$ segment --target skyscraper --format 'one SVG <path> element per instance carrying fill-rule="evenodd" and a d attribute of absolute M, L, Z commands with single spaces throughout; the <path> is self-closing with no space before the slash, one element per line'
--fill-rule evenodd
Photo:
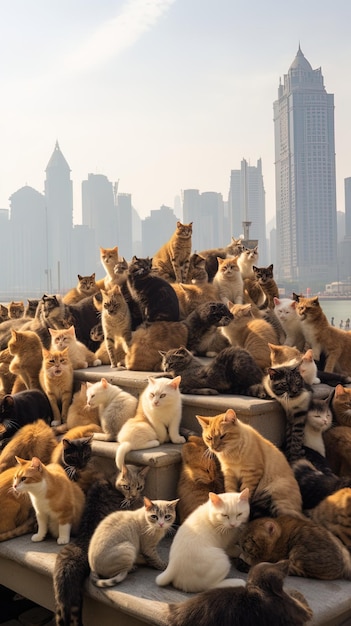
<path fill-rule="evenodd" d="M 278 98 L 274 103 L 276 212 L 277 230 L 277 271 L 274 275 L 281 281 L 297 283 L 301 291 L 309 287 L 315 290 L 323 289 L 324 283 L 336 279 L 337 271 L 336 179 L 335 172 L 334 107 L 334 95 L 326 93 L 321 68 L 313 69 L 299 47 L 296 56 L 278 89 Z"/>

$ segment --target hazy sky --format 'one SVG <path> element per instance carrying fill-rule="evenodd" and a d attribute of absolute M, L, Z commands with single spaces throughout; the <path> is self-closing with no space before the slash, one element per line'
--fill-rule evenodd
<path fill-rule="evenodd" d="M 277 96 L 279 80 L 287 72 L 299 46 L 314 69 L 321 66 L 327 92 L 335 94 L 335 113 L 338 210 L 344 210 L 344 178 L 351 175 L 351 73 L 350 0 L 295 0 L 288 2 L 267 0 L 0 0 L 1 111 L 0 124 L 0 208 L 8 208 L 10 195 L 26 184 L 43 192 L 46 167 L 57 140 L 70 166 L 74 192 L 75 219 L 79 220 L 81 205 L 81 183 L 89 173 L 105 174 L 111 182 L 119 180 L 119 191 L 132 194 L 133 204 L 142 218 L 163 204 L 173 206 L 175 196 L 188 188 L 221 192 L 227 200 L 231 169 L 239 169 L 243 157 L 255 166 L 258 158 L 262 158 L 268 220 L 275 213 L 273 103 Z"/>

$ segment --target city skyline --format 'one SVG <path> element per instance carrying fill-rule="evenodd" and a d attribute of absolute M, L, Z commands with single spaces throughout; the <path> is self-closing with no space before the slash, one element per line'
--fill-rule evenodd
<path fill-rule="evenodd" d="M 74 10 L 68 0 L 48 4 L 41 0 L 24 0 L 3 6 L 0 43 L 6 63 L 1 71 L 5 99 L 1 124 L 2 148 L 0 155 L 0 208 L 9 208 L 9 196 L 26 184 L 41 192 L 47 158 L 56 139 L 69 160 L 73 185 L 74 221 L 81 222 L 81 186 L 89 172 L 105 174 L 111 182 L 119 180 L 119 192 L 131 194 L 134 207 L 143 219 L 162 205 L 174 206 L 174 199 L 183 189 L 196 188 L 201 192 L 214 191 L 228 198 L 231 170 L 237 169 L 244 158 L 251 166 L 261 159 L 266 199 L 267 222 L 275 215 L 275 199 L 273 103 L 280 79 L 287 70 L 299 46 L 314 68 L 321 66 L 328 91 L 335 94 L 337 209 L 344 212 L 344 179 L 350 176 L 348 153 L 351 137 L 348 118 L 351 102 L 351 87 L 348 80 L 348 61 L 351 44 L 348 35 L 351 8 L 348 2 L 339 0 L 332 8 L 324 2 L 294 3 L 294 11 L 271 0 L 263 4 L 257 0 L 245 6 L 226 0 L 192 0 L 191 4 L 180 0 L 127 0 L 86 3 L 76 0 Z"/>

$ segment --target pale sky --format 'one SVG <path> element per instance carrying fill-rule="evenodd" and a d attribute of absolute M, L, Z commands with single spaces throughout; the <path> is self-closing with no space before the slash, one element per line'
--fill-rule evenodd
<path fill-rule="evenodd" d="M 321 67 L 327 92 L 334 93 L 338 210 L 344 210 L 344 178 L 351 175 L 351 73 L 351 0 L 294 0 L 290 3 L 272 0 L 0 0 L 1 113 L 0 120 L 0 208 L 9 208 L 9 196 L 27 183 L 42 193 L 44 188 L 45 170 L 57 140 L 70 167 L 73 184 L 75 221 L 80 219 L 82 182 L 91 173 L 106 175 L 111 182 L 119 180 L 119 192 L 132 194 L 133 205 L 143 218 L 163 204 L 173 206 L 175 197 L 188 188 L 220 192 L 227 200 L 231 169 L 239 169 L 243 157 L 253 165 L 262 157 L 267 219 L 275 214 L 273 101 L 277 98 L 279 78 L 287 73 L 299 46 L 314 69 Z"/>

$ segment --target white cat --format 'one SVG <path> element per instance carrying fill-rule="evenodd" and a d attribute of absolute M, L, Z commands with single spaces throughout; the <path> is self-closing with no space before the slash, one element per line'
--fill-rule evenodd
<path fill-rule="evenodd" d="M 104 377 L 99 382 L 93 383 L 87 383 L 87 389 L 86 393 L 87 399 L 87 405 L 92 408 L 98 408 L 100 421 L 103 431 L 110 441 L 116 441 L 118 433 L 125 422 L 135 414 L 138 402 L 136 397 L 117 386 L 109 383 Z M 95 432 L 94 439 L 106 439 L 106 436 L 102 436 Z"/>
<path fill-rule="evenodd" d="M 280 299 L 274 296 L 274 307 L 273 311 L 278 319 L 286 334 L 285 345 L 294 346 L 303 352 L 305 345 L 305 338 L 302 329 L 301 322 L 296 312 L 295 308 L 296 302 L 288 298 Z"/>
<path fill-rule="evenodd" d="M 147 386 L 141 394 L 136 414 L 124 424 L 118 435 L 119 445 L 116 452 L 116 465 L 120 471 L 125 463 L 125 456 L 129 451 L 156 447 L 168 441 L 178 444 L 185 443 L 185 438 L 178 433 L 182 414 L 182 401 L 179 387 L 182 376 L 178 376 L 173 379 L 163 377 L 157 378 L 149 377 Z"/>
<path fill-rule="evenodd" d="M 332 412 L 330 408 L 329 398 L 325 399 L 314 399 L 307 413 L 305 426 L 304 429 L 304 445 L 316 451 L 320 454 L 325 457 L 326 453 L 324 441 L 322 434 L 332 426 L 333 416 Z"/>
<path fill-rule="evenodd" d="M 255 246 L 253 249 L 245 248 L 241 253 L 238 258 L 238 265 L 243 279 L 250 278 L 256 278 L 253 269 L 253 265 L 257 266 L 259 257 L 258 252 L 258 246 Z"/>
<path fill-rule="evenodd" d="M 233 579 L 224 580 L 229 572 L 231 565 L 228 553 L 234 549 L 239 537 L 239 527 L 248 521 L 250 512 L 249 499 L 249 489 L 245 488 L 241 493 L 231 492 L 217 494 L 210 492 L 208 501 L 195 509 L 185 520 L 179 528 L 172 543 L 169 556 L 169 563 L 165 571 L 156 577 L 156 583 L 160 586 L 171 584 L 178 589 L 188 592 L 199 592 L 218 586 L 224 586 L 245 585 L 244 581 Z"/>
<path fill-rule="evenodd" d="M 243 279 L 238 264 L 238 257 L 232 257 L 224 259 L 217 257 L 218 265 L 218 269 L 213 279 L 213 285 L 217 291 L 219 300 L 220 300 L 226 304 L 230 301 L 241 304 L 243 303 Z"/>
<path fill-rule="evenodd" d="M 61 329 L 57 330 L 49 327 L 48 329 L 51 336 L 51 349 L 55 351 L 62 351 L 68 347 L 68 353 L 73 369 L 77 369 L 86 368 L 90 366 L 98 366 L 102 363 L 100 359 L 97 359 L 94 353 L 88 349 L 86 345 L 76 339 L 75 326 L 71 325 L 68 329 Z"/>
<path fill-rule="evenodd" d="M 305 382 L 310 385 L 317 384 L 321 382 L 317 375 L 318 370 L 317 365 L 313 358 L 313 352 L 311 348 L 309 348 L 302 357 L 302 360 L 299 369 L 301 375 Z"/>

